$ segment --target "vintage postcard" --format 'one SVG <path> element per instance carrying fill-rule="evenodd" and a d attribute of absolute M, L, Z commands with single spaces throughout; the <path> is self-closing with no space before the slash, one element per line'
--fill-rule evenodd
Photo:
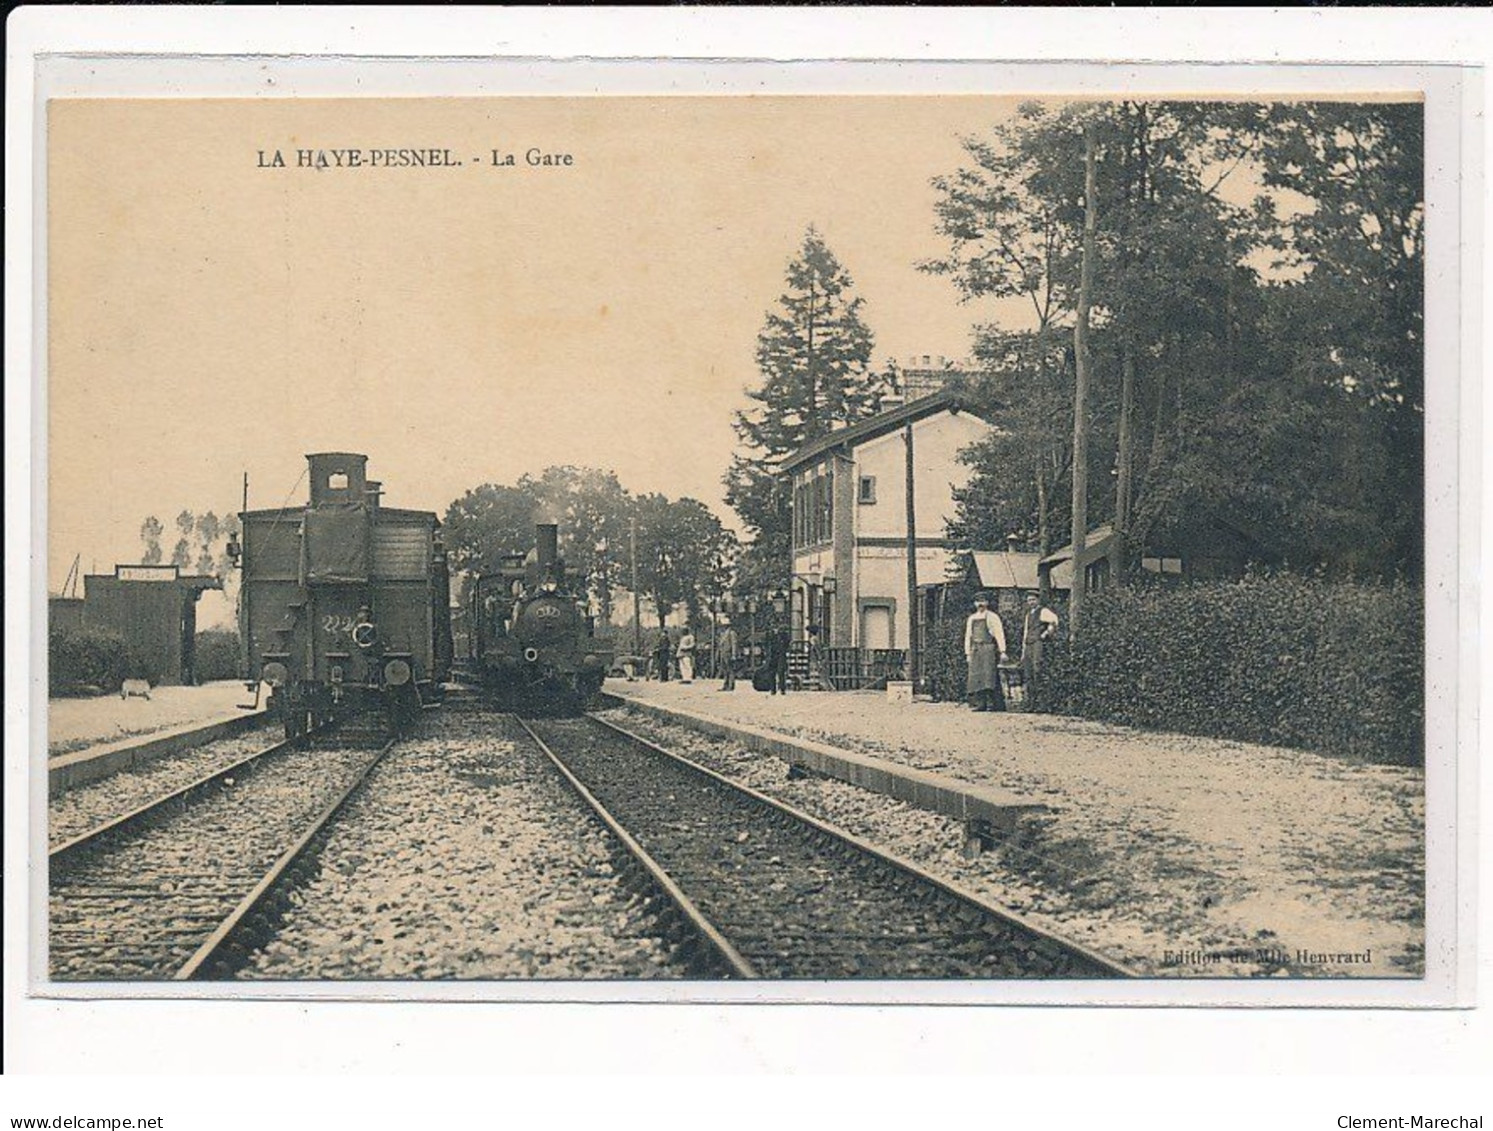
<path fill-rule="evenodd" d="M 39 480 L 45 501 L 34 696 L 31 991 L 56 996 L 360 996 L 553 1000 L 1454 1004 L 1465 990 L 1457 726 L 1457 304 L 1427 301 L 1458 255 L 1459 159 L 1444 157 L 1456 76 L 1295 71 L 1220 89 L 1196 75 L 999 75 L 988 69 L 859 71 L 830 91 L 770 67 L 686 68 L 644 89 L 582 65 L 492 68 L 480 89 L 418 95 L 383 84 L 372 60 L 356 96 L 107 93 L 65 64 L 39 100 Z M 293 92 L 305 75 L 283 60 L 266 71 Z"/>

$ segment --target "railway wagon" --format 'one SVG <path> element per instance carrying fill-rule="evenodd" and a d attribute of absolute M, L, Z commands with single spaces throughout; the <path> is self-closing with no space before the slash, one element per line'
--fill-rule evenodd
<path fill-rule="evenodd" d="M 292 740 L 337 715 L 375 707 L 385 713 L 394 734 L 404 731 L 424 703 L 437 700 L 450 668 L 452 653 L 449 574 L 435 513 L 382 506 L 380 483 L 366 479 L 367 456 L 353 453 L 308 454 L 309 500 L 303 507 L 243 511 L 239 618 L 249 677 L 272 687 L 269 706 Z"/>

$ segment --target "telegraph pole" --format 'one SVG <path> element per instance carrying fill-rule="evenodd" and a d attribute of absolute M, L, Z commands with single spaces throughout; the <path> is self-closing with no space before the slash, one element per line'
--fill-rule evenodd
<path fill-rule="evenodd" d="M 920 669 L 920 659 L 918 643 L 918 616 L 917 597 L 918 587 L 916 553 L 916 523 L 914 477 L 914 454 L 913 423 L 909 420 L 904 429 L 905 455 L 906 459 L 905 484 L 907 583 L 909 678 L 916 690 Z"/>
<path fill-rule="evenodd" d="M 640 604 L 637 557 L 637 518 L 633 515 L 630 519 L 629 536 L 632 598 L 633 606 L 633 619 L 634 655 L 641 655 Z"/>
<path fill-rule="evenodd" d="M 1075 356 L 1075 386 L 1072 476 L 1073 574 L 1069 610 L 1069 639 L 1077 638 L 1085 595 L 1085 561 L 1087 529 L 1088 445 L 1087 405 L 1090 362 L 1088 336 L 1093 274 L 1094 246 L 1097 205 L 1095 141 L 1093 124 L 1089 121 L 1084 128 L 1085 158 L 1085 209 L 1082 245 L 1080 284 L 1074 332 Z"/>

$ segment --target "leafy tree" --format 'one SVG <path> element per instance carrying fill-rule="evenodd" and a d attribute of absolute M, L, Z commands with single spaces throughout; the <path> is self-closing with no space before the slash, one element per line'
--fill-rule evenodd
<path fill-rule="evenodd" d="M 172 563 L 183 570 L 189 568 L 192 557 L 192 546 L 184 536 L 175 545 L 172 556 Z"/>
<path fill-rule="evenodd" d="M 974 408 L 987 418 L 1000 421 L 1000 427 L 962 453 L 960 459 L 972 468 L 968 483 L 955 491 L 956 513 L 949 536 L 965 547 L 1003 547 L 1012 535 L 1023 548 L 1049 554 L 1064 539 L 1069 508 L 1067 484 L 1071 470 L 1071 373 L 1068 361 L 1071 334 L 1056 328 L 1033 332 L 1009 332 L 985 325 L 976 332 L 973 352 L 980 369 L 962 388 Z"/>
<path fill-rule="evenodd" d="M 444 537 L 451 568 L 455 570 L 489 571 L 497 569 L 505 555 L 526 552 L 533 546 L 535 517 L 539 509 L 540 501 L 532 481 L 525 480 L 517 486 L 484 484 L 470 490 L 449 505 L 444 520 Z"/>
<path fill-rule="evenodd" d="M 637 524 L 639 588 L 655 603 L 661 629 L 669 612 L 679 603 L 686 603 L 691 621 L 697 619 L 708 600 L 728 588 L 735 540 L 703 503 L 687 497 L 672 502 L 662 495 L 650 493 L 634 499 L 634 514 Z"/>
<path fill-rule="evenodd" d="M 144 545 L 144 549 L 141 560 L 143 564 L 159 564 L 163 556 L 161 540 L 164 528 L 160 521 L 154 516 L 149 516 L 143 521 L 140 531 L 141 539 Z"/>
<path fill-rule="evenodd" d="M 785 583 L 790 553 L 790 500 L 775 471 L 782 458 L 836 426 L 873 414 L 887 386 L 886 377 L 869 369 L 874 337 L 861 318 L 863 299 L 853 294 L 853 279 L 811 225 L 796 258 L 789 263 L 786 274 L 787 289 L 767 316 L 758 340 L 756 360 L 764 384 L 748 393 L 755 406 L 736 414 L 734 426 L 740 445 L 725 476 L 726 498 L 745 523 L 754 540 L 745 568 L 750 576 Z"/>
<path fill-rule="evenodd" d="M 222 524 L 216 513 L 210 510 L 198 516 L 196 520 L 195 527 L 198 543 L 205 548 L 210 547 L 217 542 L 223 533 Z"/>
<path fill-rule="evenodd" d="M 561 554 L 569 568 L 583 578 L 588 591 L 596 597 L 604 622 L 610 618 L 613 590 L 626 579 L 628 526 L 631 499 L 613 471 L 565 466 L 547 468 L 537 481 L 525 475 L 519 489 L 532 492 L 539 501 L 540 512 L 559 524 Z"/>
<path fill-rule="evenodd" d="M 1368 544 L 1381 572 L 1387 560 L 1409 576 L 1420 576 L 1423 544 L 1424 388 L 1424 113 L 1421 103 L 1298 103 L 1274 107 L 1263 135 L 1266 185 L 1306 196 L 1311 206 L 1282 221 L 1279 245 L 1303 277 L 1280 285 L 1278 295 L 1297 329 L 1291 336 L 1290 368 L 1302 385 L 1325 385 L 1345 395 L 1361 419 L 1359 461 L 1369 469 L 1363 483 L 1366 505 L 1382 535 Z"/>
<path fill-rule="evenodd" d="M 990 371 L 980 380 L 1004 432 L 971 454 L 976 478 L 962 498 L 958 526 L 997 544 L 1054 516 L 1033 500 L 1058 494 L 1052 481 L 1025 487 L 1034 466 L 1066 474 L 1061 422 L 1054 420 L 1054 388 L 1071 380 L 1057 344 L 1074 321 L 1083 194 L 1083 129 L 1091 129 L 1096 145 L 1098 223 L 1093 260 L 1091 435 L 1096 471 L 1087 496 L 1092 524 L 1113 517 L 1128 534 L 1118 564 L 1132 569 L 1143 546 L 1207 553 L 1222 545 L 1231 558 L 1364 568 L 1361 538 L 1381 570 L 1416 556 L 1367 533 L 1376 525 L 1419 531 L 1419 489 L 1404 473 L 1419 468 L 1418 361 L 1419 116 L 1403 107 L 1302 108 L 1285 106 L 1125 102 L 1056 108 L 1029 106 L 987 138 L 965 141 L 968 166 L 938 180 L 935 222 L 949 253 L 923 267 L 951 278 L 964 299 L 1028 297 L 1036 330 L 980 329 L 974 349 Z M 1263 171 L 1265 184 L 1313 196 L 1312 210 L 1281 223 L 1267 199 L 1241 207 L 1222 199 L 1218 188 L 1245 162 Z M 1290 255 L 1293 263 L 1263 278 L 1256 270 L 1272 248 Z"/>

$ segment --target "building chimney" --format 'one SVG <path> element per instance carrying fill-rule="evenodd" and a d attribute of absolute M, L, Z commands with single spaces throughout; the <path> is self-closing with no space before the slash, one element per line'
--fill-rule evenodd
<path fill-rule="evenodd" d="M 1006 540 L 1008 553 L 1014 553 L 1018 552 L 1017 548 L 1020 540 L 1018 536 L 1013 533 L 1007 535 Z"/>

